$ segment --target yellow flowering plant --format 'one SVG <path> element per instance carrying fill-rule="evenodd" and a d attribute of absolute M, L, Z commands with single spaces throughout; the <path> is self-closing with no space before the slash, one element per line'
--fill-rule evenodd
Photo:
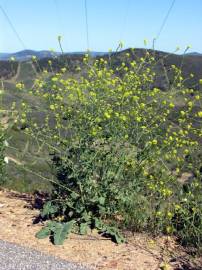
<path fill-rule="evenodd" d="M 52 221 L 36 235 L 41 238 L 54 234 L 54 244 L 62 243 L 68 233 L 72 230 L 77 230 L 83 234 L 92 228 L 96 228 L 105 235 L 110 237 L 118 243 L 124 241 L 117 229 L 126 228 L 136 231 L 146 230 L 156 233 L 161 232 L 178 235 L 183 241 L 193 243 L 197 238 L 197 245 L 201 245 L 202 239 L 201 196 L 199 192 L 201 188 L 200 175 L 191 156 L 198 147 L 201 139 L 201 126 L 199 126 L 201 93 L 185 87 L 181 70 L 175 66 L 171 66 L 172 80 L 165 92 L 154 86 L 157 75 L 155 69 L 157 59 L 147 51 L 144 57 L 130 60 L 130 54 L 125 55 L 128 60 L 116 63 L 111 57 L 105 56 L 101 58 L 92 59 L 88 54 L 84 56 L 80 76 L 71 76 L 65 78 L 64 74 L 69 66 L 64 66 L 48 78 L 42 73 L 35 83 L 35 87 L 31 90 L 31 94 L 43 100 L 44 106 L 42 124 L 31 118 L 32 108 L 27 105 L 23 107 L 20 119 L 29 124 L 25 131 L 29 136 L 37 137 L 38 143 L 48 148 L 53 157 L 52 162 L 57 181 L 53 185 L 54 189 L 49 201 L 45 204 L 40 217 Z M 193 173 L 193 182 L 185 187 L 178 180 L 186 169 Z M 62 239 L 58 239 L 59 232 L 65 232 Z"/>

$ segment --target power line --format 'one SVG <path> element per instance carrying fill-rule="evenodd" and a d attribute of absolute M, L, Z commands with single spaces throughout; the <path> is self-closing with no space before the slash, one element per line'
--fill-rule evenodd
<path fill-rule="evenodd" d="M 162 32 L 164 28 L 170 14 L 176 1 L 177 0 L 173 0 L 171 4 L 165 17 L 160 27 L 156 37 L 155 40 L 157 40 Z"/>
<path fill-rule="evenodd" d="M 90 47 L 89 46 L 89 32 L 88 17 L 88 13 L 87 4 L 87 0 L 84 0 L 84 4 L 85 14 L 85 18 L 86 32 L 86 37 L 87 49 L 88 51 Z"/>
<path fill-rule="evenodd" d="M 16 29 L 9 17 L 8 15 L 2 6 L 0 4 L 0 8 L 7 21 L 10 26 L 12 30 L 16 36 L 18 40 L 24 49 L 26 49 L 25 43 L 24 43 Z"/>

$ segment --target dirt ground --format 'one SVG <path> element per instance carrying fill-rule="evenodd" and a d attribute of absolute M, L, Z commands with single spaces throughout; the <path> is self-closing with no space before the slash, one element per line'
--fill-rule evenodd
<path fill-rule="evenodd" d="M 50 243 L 48 239 L 44 239 L 40 240 L 35 238 L 35 234 L 42 226 L 42 224 L 33 224 L 33 220 L 39 214 L 38 210 L 32 208 L 34 197 L 31 195 L 21 194 L 11 191 L 0 190 L 0 239 L 36 249 L 41 251 L 72 262 L 78 262 L 95 269 L 142 270 L 155 270 L 159 269 L 168 270 L 202 270 L 202 258 L 193 258 L 180 246 L 172 239 L 168 237 L 163 237 L 155 239 L 143 234 L 128 235 L 128 243 L 117 245 L 107 239 L 100 236 L 95 232 L 85 236 L 73 234 L 66 240 L 63 246 L 55 246 Z"/>

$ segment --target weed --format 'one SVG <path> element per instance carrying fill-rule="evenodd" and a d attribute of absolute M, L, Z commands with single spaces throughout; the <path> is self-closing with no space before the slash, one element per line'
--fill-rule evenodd
<path fill-rule="evenodd" d="M 194 169 L 195 174 L 188 188 L 184 188 L 178 179 L 184 171 L 193 171 L 192 157 L 199 144 L 201 136 L 201 129 L 199 123 L 201 119 L 200 103 L 201 99 L 201 93 L 185 87 L 181 71 L 173 64 L 170 69 L 172 79 L 165 95 L 161 90 L 153 86 L 157 76 L 155 72 L 156 61 L 151 52 L 147 51 L 144 57 L 130 61 L 130 54 L 125 55 L 129 61 L 122 63 L 114 69 L 104 58 L 91 60 L 87 53 L 83 60 L 83 64 L 86 68 L 86 74 L 77 79 L 73 78 L 64 79 L 64 67 L 48 80 L 44 72 L 35 82 L 34 87 L 30 93 L 44 100 L 50 110 L 44 110 L 43 123 L 39 124 L 31 118 L 32 108 L 22 101 L 22 112 L 19 118 L 21 124 L 29 123 L 25 129 L 26 133 L 37 139 L 39 144 L 46 145 L 53 157 L 53 169 L 57 179 L 50 200 L 45 204 L 41 214 L 41 218 L 49 220 L 48 225 L 38 233 L 36 237 L 43 238 L 49 235 L 55 244 L 62 244 L 67 235 L 72 231 L 77 231 L 83 234 L 94 228 L 104 235 L 109 236 L 118 243 L 122 242 L 123 238 L 119 232 L 120 228 L 128 228 L 134 231 L 148 231 L 154 233 L 176 234 L 183 242 L 194 244 L 200 247 L 202 243 L 202 210 L 201 175 L 198 167 Z M 22 91 L 24 84 L 17 84 L 18 91 Z M 176 104 L 179 98 L 183 103 L 183 107 Z M 189 156 L 189 162 L 185 162 Z"/>

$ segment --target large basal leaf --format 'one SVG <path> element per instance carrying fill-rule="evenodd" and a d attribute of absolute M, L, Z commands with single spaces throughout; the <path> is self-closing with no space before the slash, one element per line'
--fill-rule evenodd
<path fill-rule="evenodd" d="M 53 238 L 53 241 L 55 245 L 62 245 L 67 236 L 71 231 L 74 223 L 74 221 L 71 221 L 63 224 L 59 224 L 59 225 L 55 227 Z"/>
<path fill-rule="evenodd" d="M 109 235 L 115 243 L 120 244 L 124 242 L 125 240 L 124 238 L 116 228 L 110 227 L 108 228 L 107 228 L 106 232 L 105 230 L 106 235 Z"/>
<path fill-rule="evenodd" d="M 48 216 L 57 212 L 58 208 L 54 205 L 52 205 L 51 201 L 48 201 L 48 202 L 44 204 L 43 209 L 41 212 L 41 216 L 44 217 Z"/>
<path fill-rule="evenodd" d="M 80 226 L 80 234 L 83 235 L 87 234 L 89 228 L 89 224 L 87 222 L 85 223 L 81 223 Z"/>
<path fill-rule="evenodd" d="M 43 239 L 49 236 L 51 232 L 50 228 L 46 227 L 42 228 L 39 232 L 37 232 L 35 236 L 39 239 Z"/>
<path fill-rule="evenodd" d="M 99 201 L 100 205 L 104 205 L 105 203 L 105 197 L 99 197 Z"/>

